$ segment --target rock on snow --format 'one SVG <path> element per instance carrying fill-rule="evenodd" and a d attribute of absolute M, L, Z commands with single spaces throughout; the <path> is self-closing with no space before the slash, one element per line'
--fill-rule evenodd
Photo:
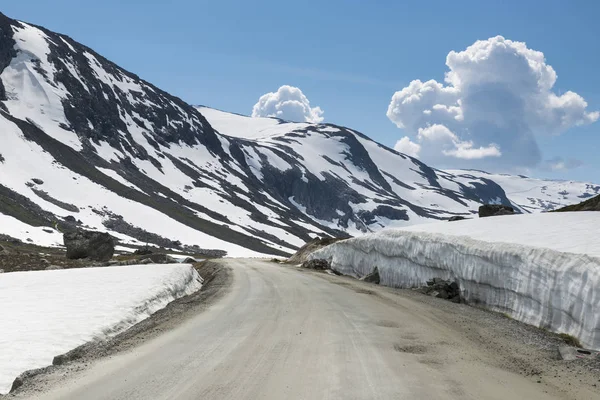
<path fill-rule="evenodd" d="M 0 365 L 0 394 L 8 393 L 15 377 L 27 370 L 52 365 L 53 357 L 67 352 L 90 341 L 115 335 L 148 317 L 174 300 L 199 290 L 201 286 L 201 276 L 189 265 L 177 264 L 173 265 L 153 265 L 17 272 L 0 275 Z"/>
<path fill-rule="evenodd" d="M 421 286 L 434 277 L 455 280 L 459 283 L 465 300 L 511 316 L 520 321 L 577 337 L 584 346 L 600 350 L 600 314 L 596 311 L 600 300 L 600 213 L 581 212 L 577 213 L 553 213 L 507 216 L 415 226 L 403 229 L 389 229 L 377 233 L 339 242 L 314 253 L 310 257 L 330 260 L 333 269 L 358 278 L 369 273 L 377 265 L 383 285 L 405 288 Z"/>

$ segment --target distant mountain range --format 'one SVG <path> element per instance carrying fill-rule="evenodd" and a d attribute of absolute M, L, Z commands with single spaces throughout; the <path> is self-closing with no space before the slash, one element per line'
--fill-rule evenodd
<path fill-rule="evenodd" d="M 0 15 L 0 215 L 4 218 L 0 233 L 27 239 L 29 233 L 41 227 L 51 235 L 55 228 L 83 227 L 108 231 L 129 245 L 150 243 L 173 248 L 189 246 L 227 251 L 230 255 L 289 254 L 314 236 L 350 236 L 387 227 L 419 223 L 475 213 L 481 202 L 513 205 L 522 212 L 539 212 L 578 202 L 599 193 L 599 185 L 574 182 L 546 181 L 519 176 L 491 174 L 478 171 L 442 171 L 379 144 L 355 130 L 331 124 L 292 123 L 270 118 L 251 118 L 204 107 L 194 107 L 143 80 L 68 37 Z"/>

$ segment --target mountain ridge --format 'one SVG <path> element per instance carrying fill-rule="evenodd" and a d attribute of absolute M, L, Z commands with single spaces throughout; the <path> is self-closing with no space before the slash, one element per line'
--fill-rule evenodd
<path fill-rule="evenodd" d="M 0 139 L 4 145 L 0 150 L 0 215 L 16 219 L 20 232 L 1 232 L 25 238 L 36 226 L 45 229 L 82 227 L 107 231 L 119 238 L 124 245 L 140 245 L 148 242 L 167 247 L 197 246 L 201 249 L 223 249 L 234 255 L 288 255 L 315 236 L 347 237 L 388 227 L 475 214 L 480 202 L 495 202 L 514 206 L 522 212 L 538 211 L 542 206 L 515 204 L 495 180 L 486 175 L 438 170 L 376 142 L 360 132 L 334 124 L 297 123 L 267 118 L 252 118 L 203 107 L 194 107 L 149 83 L 66 36 L 0 15 Z M 50 235 L 49 244 L 60 244 L 56 229 Z M 580 195 L 591 194 L 596 186 L 590 185 L 590 190 L 576 189 Z M 559 205 L 552 191 L 547 207 Z"/>

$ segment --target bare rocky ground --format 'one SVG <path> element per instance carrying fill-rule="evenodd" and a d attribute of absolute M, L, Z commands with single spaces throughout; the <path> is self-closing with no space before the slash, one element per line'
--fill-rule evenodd
<path fill-rule="evenodd" d="M 331 283 L 348 287 L 360 294 L 375 296 L 383 302 L 401 305 L 403 299 L 408 299 L 436 310 L 429 315 L 453 330 L 460 332 L 466 341 L 475 343 L 488 352 L 491 348 L 498 355 L 493 361 L 500 368 L 520 374 L 540 384 L 551 382 L 555 385 L 564 388 L 564 393 L 577 393 L 580 387 L 596 393 L 593 397 L 574 397 L 584 399 L 600 399 L 600 357 L 584 358 L 572 361 L 563 361 L 557 348 L 566 344 L 565 338 L 549 331 L 525 324 L 498 313 L 466 304 L 456 304 L 443 299 L 424 294 L 417 290 L 392 288 L 365 283 L 350 277 L 332 275 L 317 270 L 297 269 L 305 273 L 321 275 Z"/>
<path fill-rule="evenodd" d="M 106 266 L 105 262 L 92 261 L 87 259 L 80 259 L 74 260 L 66 258 L 66 250 L 63 248 L 55 248 L 43 247 L 28 243 L 8 240 L 3 240 L 0 237 L 0 272 L 37 271 L 51 269 L 61 269 L 91 267 Z M 133 262 L 136 260 L 141 260 L 145 256 L 128 253 L 116 253 L 111 261 L 116 262 Z M 153 247 L 149 247 L 153 254 L 173 254 L 178 253 L 163 248 Z M 182 255 L 205 259 L 206 257 L 201 255 L 182 253 Z"/>

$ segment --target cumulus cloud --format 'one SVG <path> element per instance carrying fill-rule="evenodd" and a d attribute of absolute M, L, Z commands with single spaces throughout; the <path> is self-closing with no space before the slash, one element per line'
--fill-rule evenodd
<path fill-rule="evenodd" d="M 274 117 L 289 121 L 300 122 L 320 123 L 324 120 L 323 115 L 323 110 L 319 107 L 311 107 L 308 99 L 299 88 L 291 86 L 285 85 L 279 88 L 276 92 L 272 92 L 262 95 L 253 108 L 252 117 Z"/>
<path fill-rule="evenodd" d="M 527 48 L 525 43 L 512 41 L 499 36 L 478 42 L 459 52 L 451 51 L 446 58 L 447 71 L 445 75 L 445 82 L 414 80 L 406 87 L 394 94 L 387 110 L 387 117 L 409 135 L 401 140 L 403 148 L 419 147 L 419 156 L 427 161 L 455 167 L 526 168 L 539 166 L 543 161 L 536 138 L 541 135 L 559 135 L 573 127 L 592 123 L 600 119 L 600 113 L 589 111 L 587 102 L 579 95 L 571 90 L 559 95 L 552 90 L 558 77 L 555 70 L 547 64 L 543 53 Z"/>
<path fill-rule="evenodd" d="M 409 137 L 405 136 L 395 143 L 394 149 L 399 152 L 406 154 L 412 157 L 418 157 L 421 147 L 420 145 L 411 141 Z"/>

